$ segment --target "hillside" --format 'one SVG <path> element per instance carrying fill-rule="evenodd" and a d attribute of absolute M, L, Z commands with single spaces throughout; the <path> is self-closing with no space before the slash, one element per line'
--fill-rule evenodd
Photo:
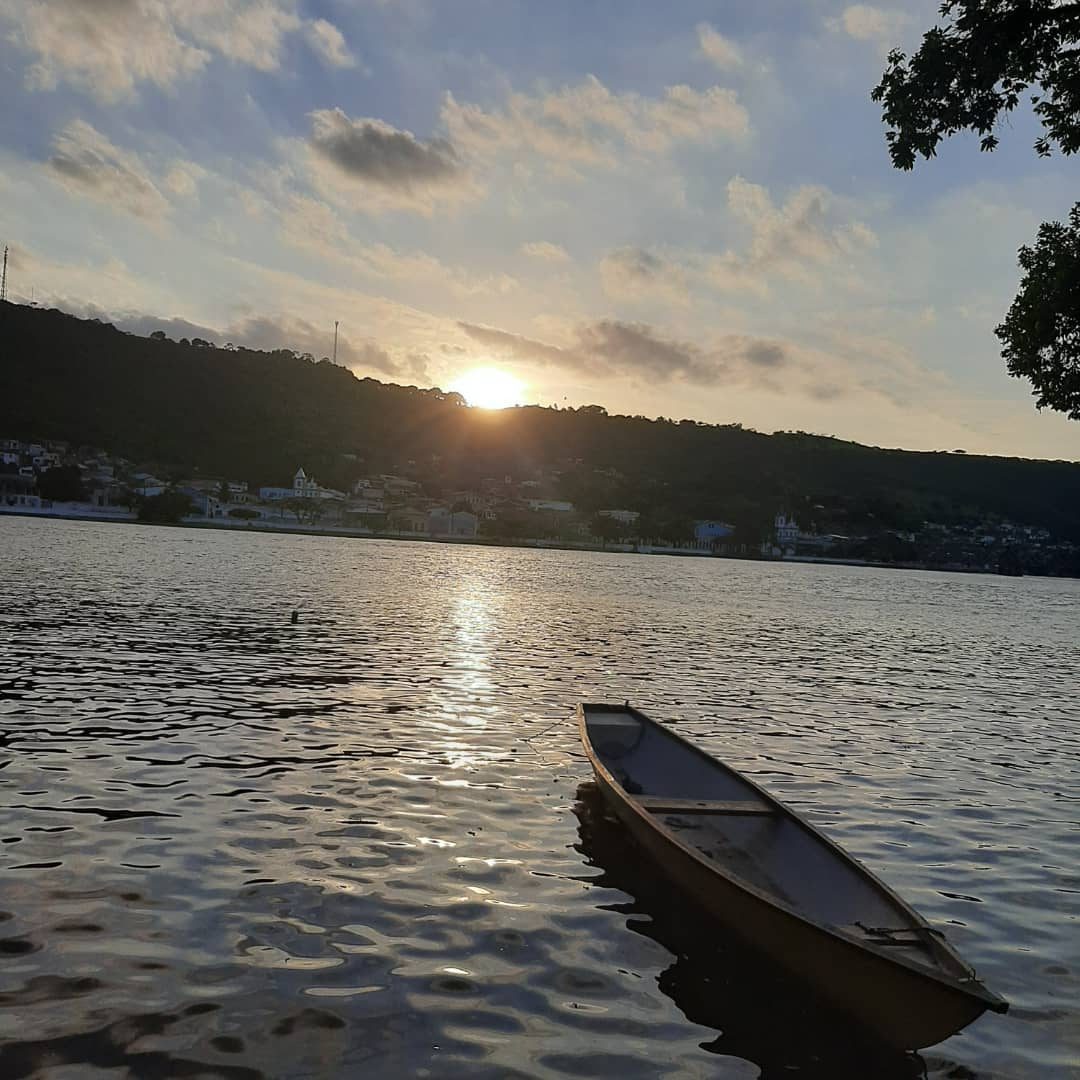
<path fill-rule="evenodd" d="M 781 506 L 815 518 L 820 528 L 843 529 L 865 521 L 892 528 L 914 528 L 926 519 L 943 522 L 997 518 L 1048 529 L 1059 538 L 1080 540 L 1080 464 L 958 454 L 882 450 L 836 439 L 800 434 L 765 435 L 738 427 L 608 415 L 598 405 L 566 410 L 526 407 L 492 414 L 466 408 L 456 395 L 356 378 L 346 369 L 281 350 L 265 352 L 137 337 L 56 311 L 4 304 L 0 306 L 0 436 L 61 440 L 103 448 L 136 461 L 262 483 L 285 482 L 300 462 L 327 484 L 345 485 L 358 469 L 408 472 L 434 491 L 476 484 L 482 477 L 560 475 L 557 492 L 585 509 L 622 505 L 657 520 L 717 516 L 755 530 Z"/>

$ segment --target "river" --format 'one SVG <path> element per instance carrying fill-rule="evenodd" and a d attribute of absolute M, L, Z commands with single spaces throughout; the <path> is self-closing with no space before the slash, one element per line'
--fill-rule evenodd
<path fill-rule="evenodd" d="M 75 1077 L 776 1077 L 895 1076 L 1047 1078 L 1074 1075 L 1080 1055 L 1080 581 L 276 535 L 9 518 L 0 521 L 0 1076 L 68 1080 Z M 766 785 L 866 863 L 924 914 L 1012 1007 L 915 1056 L 879 1053 L 829 1026 L 782 977 L 682 906 L 601 811 L 571 718 L 576 701 L 628 699 Z"/>

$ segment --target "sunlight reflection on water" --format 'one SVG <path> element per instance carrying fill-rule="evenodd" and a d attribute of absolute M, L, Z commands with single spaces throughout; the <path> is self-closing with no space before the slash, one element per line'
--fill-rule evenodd
<path fill-rule="evenodd" d="M 0 519 L 6 575 L 0 591 L 0 1076 L 31 1076 L 47 1059 L 60 1076 L 128 1069 L 131 1075 L 330 1076 L 366 1069 L 370 1075 L 591 1076 L 917 1075 L 1064 1076 L 1080 1051 L 1080 878 L 1076 871 L 1080 583 L 581 553 L 522 551 Z M 631 699 L 776 791 L 883 876 L 948 935 L 989 985 L 1014 1005 L 914 1060 L 856 1052 L 789 1001 L 784 981 L 680 908 L 594 806 L 570 713 L 576 700 Z"/>

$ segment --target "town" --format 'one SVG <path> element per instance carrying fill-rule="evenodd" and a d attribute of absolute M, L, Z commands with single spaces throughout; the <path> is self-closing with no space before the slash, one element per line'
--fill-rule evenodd
<path fill-rule="evenodd" d="M 801 506 L 772 507 L 757 528 L 741 528 L 721 519 L 691 519 L 659 536 L 643 515 L 643 508 L 611 506 L 585 511 L 561 495 L 559 471 L 522 478 L 508 476 L 485 478 L 473 489 L 433 491 L 417 461 L 402 462 L 396 474 L 359 475 L 347 491 L 324 486 L 301 466 L 284 484 L 257 486 L 226 477 L 185 476 L 139 464 L 99 449 L 53 440 L 27 441 L 0 438 L 0 513 L 110 521 L 165 523 L 251 530 L 324 533 L 337 535 L 592 549 L 646 553 L 844 563 L 981 572 L 1075 575 L 1080 567 L 1080 545 L 1053 536 L 1046 528 L 987 518 L 956 525 L 927 521 L 912 529 L 883 528 L 858 534 L 834 532 L 819 526 L 834 516 L 826 505 L 803 497 Z"/>

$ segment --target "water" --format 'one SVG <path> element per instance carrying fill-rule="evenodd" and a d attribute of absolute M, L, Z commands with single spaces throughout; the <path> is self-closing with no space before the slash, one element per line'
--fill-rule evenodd
<path fill-rule="evenodd" d="M 563 1077 L 1070 1076 L 1080 1055 L 1080 871 L 1077 866 L 1080 582 L 230 533 L 4 518 L 0 527 L 0 1068 L 2 1077 Z M 667 720 L 786 799 L 879 873 L 938 927 L 1012 1008 L 913 1058 L 855 1045 L 736 942 L 700 924 L 602 814 L 569 717 L 576 700 L 626 699 Z"/>

